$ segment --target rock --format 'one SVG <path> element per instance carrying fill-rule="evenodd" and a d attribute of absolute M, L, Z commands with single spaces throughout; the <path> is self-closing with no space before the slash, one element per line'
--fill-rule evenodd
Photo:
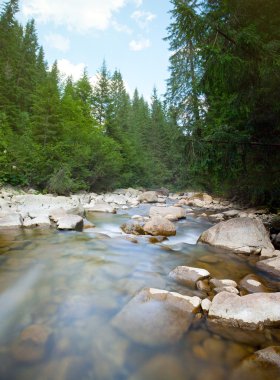
<path fill-rule="evenodd" d="M 277 251 L 273 249 L 262 248 L 260 254 L 261 257 L 264 258 L 270 258 L 278 255 Z"/>
<path fill-rule="evenodd" d="M 143 227 L 143 222 L 142 224 L 137 222 L 132 222 L 134 223 L 125 223 L 121 225 L 121 229 L 127 234 L 140 235 L 144 235 L 145 233 Z"/>
<path fill-rule="evenodd" d="M 202 263 L 212 264 L 216 264 L 220 261 L 218 257 L 213 255 L 207 255 L 205 256 L 200 257 L 199 256 L 198 261 L 204 262 Z"/>
<path fill-rule="evenodd" d="M 250 247 L 253 251 L 259 247 L 264 248 L 273 249 L 273 245 L 271 244 L 269 236 L 262 222 L 259 220 L 247 218 L 235 218 L 224 222 L 221 222 L 202 233 L 198 241 L 204 243 L 214 246 L 241 252 L 244 247 Z"/>
<path fill-rule="evenodd" d="M 150 380 L 154 379 L 167 380 L 175 379 L 178 380 L 186 380 L 186 374 L 184 369 L 180 360 L 174 356 L 166 354 L 160 354 L 150 359 L 147 363 L 146 363 L 135 373 L 130 376 L 128 380 L 141 380 L 145 379 Z"/>
<path fill-rule="evenodd" d="M 174 224 L 165 218 L 158 216 L 156 217 L 152 217 L 151 220 L 146 223 L 143 228 L 145 233 L 154 236 L 172 236 L 176 235 L 176 228 Z"/>
<path fill-rule="evenodd" d="M 116 209 L 109 204 L 105 202 L 99 201 L 97 203 L 94 201 L 89 204 L 84 206 L 85 210 L 88 212 L 98 212 L 111 213 L 115 213 L 116 211 Z"/>
<path fill-rule="evenodd" d="M 83 229 L 89 229 L 97 227 L 91 222 L 85 218 L 83 220 Z"/>
<path fill-rule="evenodd" d="M 235 281 L 228 279 L 221 279 L 221 280 L 213 278 L 213 279 L 210 280 L 210 285 L 211 285 L 216 288 L 223 287 L 237 287 L 237 283 Z"/>
<path fill-rule="evenodd" d="M 198 199 L 194 198 L 195 199 L 189 200 L 187 204 L 194 207 L 204 208 L 206 204 L 203 200 Z"/>
<path fill-rule="evenodd" d="M 122 309 L 112 321 L 113 325 L 136 342 L 151 346 L 155 346 L 165 344 L 171 344 L 177 342 L 189 328 L 194 317 L 194 313 L 199 309 L 201 301 L 199 297 L 191 297 L 158 289 L 148 288 L 141 291 Z"/>
<path fill-rule="evenodd" d="M 210 308 L 212 302 L 207 298 L 203 300 L 202 301 L 201 306 L 203 311 L 206 312 L 208 312 Z"/>
<path fill-rule="evenodd" d="M 208 216 L 209 220 L 213 222 L 220 222 L 224 220 L 224 214 L 220 213 L 216 214 L 213 214 Z"/>
<path fill-rule="evenodd" d="M 239 286 L 241 290 L 244 290 L 248 293 L 260 293 L 269 292 L 269 289 L 265 286 L 262 283 L 260 279 L 256 275 L 252 274 L 249 274 L 246 276 L 240 281 Z"/>
<path fill-rule="evenodd" d="M 195 287 L 197 281 L 210 277 L 210 273 L 206 270 L 204 269 L 185 266 L 179 266 L 169 273 L 169 277 L 175 280 L 175 281 L 184 285 Z"/>
<path fill-rule="evenodd" d="M 171 216 L 177 219 L 181 219 L 186 218 L 186 210 L 181 207 L 177 207 L 172 206 L 168 207 L 151 207 L 150 210 L 150 214 L 149 212 L 150 217 L 160 216 L 163 217 L 167 217 L 167 216 L 171 217 Z"/>
<path fill-rule="evenodd" d="M 50 330 L 42 325 L 32 325 L 23 330 L 17 342 L 13 345 L 12 350 L 12 355 L 14 359 L 20 362 L 31 363 L 41 360 L 44 357 L 46 349 L 46 344 L 50 335 Z"/>
<path fill-rule="evenodd" d="M 153 244 L 155 244 L 163 242 L 163 241 L 168 240 L 167 237 L 163 236 L 152 236 L 154 237 L 149 237 L 149 242 Z"/>
<path fill-rule="evenodd" d="M 239 293 L 238 289 L 232 286 L 221 286 L 223 287 L 218 287 L 214 288 L 214 292 L 217 294 L 223 292 L 228 292 L 234 294 L 239 294 Z"/>
<path fill-rule="evenodd" d="M 275 234 L 275 236 L 272 242 L 273 242 L 273 244 L 275 248 L 280 250 L 280 233 L 276 234 L 278 235 Z"/>
<path fill-rule="evenodd" d="M 237 216 L 238 216 L 238 215 L 240 211 L 236 210 L 231 210 L 223 212 L 223 215 L 227 218 L 233 218 Z"/>
<path fill-rule="evenodd" d="M 0 212 L 0 228 L 8 228 L 21 227 L 23 222 L 22 216 L 18 213 L 9 211 L 10 212 Z"/>
<path fill-rule="evenodd" d="M 107 203 L 112 203 L 118 205 L 126 205 L 127 201 L 127 198 L 123 195 L 113 194 L 106 194 L 104 197 L 104 201 Z"/>
<path fill-rule="evenodd" d="M 49 217 L 46 215 L 41 215 L 43 216 L 39 216 L 33 219 L 29 218 L 25 219 L 24 218 L 23 227 L 27 228 L 42 227 L 51 227 L 51 223 Z"/>
<path fill-rule="evenodd" d="M 201 280 L 197 281 L 196 286 L 198 290 L 208 293 L 211 292 L 211 288 L 210 288 L 208 279 L 204 280 Z"/>
<path fill-rule="evenodd" d="M 250 380 L 268 380 L 280 378 L 280 346 L 271 346 L 256 352 L 252 355 L 246 358 L 237 369 L 235 369 L 230 379 L 231 380 L 247 379 Z"/>
<path fill-rule="evenodd" d="M 59 218 L 58 219 L 57 224 L 57 228 L 60 230 L 71 230 L 82 231 L 83 229 L 83 218 L 77 215 L 66 215 Z"/>
<path fill-rule="evenodd" d="M 51 211 L 50 210 L 49 217 L 50 219 L 56 223 L 57 222 L 59 218 L 66 216 L 67 214 L 66 210 L 61 207 L 56 209 L 55 209 Z"/>
<path fill-rule="evenodd" d="M 280 324 L 280 293 L 259 293 L 251 294 L 241 297 L 235 294 L 225 292 L 221 292 L 214 297 L 209 311 L 208 317 L 212 322 L 226 326 L 240 327 L 247 329 L 256 329 L 258 328 L 275 326 Z"/>
<path fill-rule="evenodd" d="M 280 256 L 277 256 L 277 257 L 264 260 L 260 261 L 256 264 L 258 268 L 265 272 L 274 276 L 279 277 L 280 275 Z"/>
<path fill-rule="evenodd" d="M 157 203 L 158 199 L 158 196 L 156 192 L 154 191 L 149 191 L 145 192 L 140 195 L 139 194 L 138 200 L 141 202 L 153 203 Z"/>

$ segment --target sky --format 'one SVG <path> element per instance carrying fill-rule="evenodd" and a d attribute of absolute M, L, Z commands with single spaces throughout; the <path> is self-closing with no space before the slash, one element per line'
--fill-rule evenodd
<path fill-rule="evenodd" d="M 169 56 L 168 43 L 162 40 L 167 34 L 166 29 L 170 22 L 170 13 L 171 5 L 169 0 L 19 0 L 20 8 L 19 21 L 25 24 L 28 19 L 34 18 L 35 20 L 40 44 L 44 47 L 46 58 L 50 65 L 57 59 L 60 71 L 65 75 L 72 75 L 76 81 L 86 66 L 93 83 L 97 71 L 105 58 L 108 68 L 111 72 L 118 68 L 122 74 L 128 91 L 131 95 L 136 86 L 148 101 L 152 93 L 153 87 L 156 86 L 160 95 L 164 94 L 168 74 Z"/>

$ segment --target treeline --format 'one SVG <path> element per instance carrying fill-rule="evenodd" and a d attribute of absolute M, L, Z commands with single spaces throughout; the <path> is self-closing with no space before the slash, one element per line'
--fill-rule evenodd
<path fill-rule="evenodd" d="M 18 11 L 18 1 L 10 0 L 2 7 L 0 19 L 0 183 L 24 186 L 31 186 L 42 190 L 65 194 L 83 189 L 97 191 L 126 186 L 134 186 L 157 187 L 166 185 L 177 186 L 180 181 L 181 156 L 178 148 L 180 144 L 180 132 L 154 89 L 149 105 L 136 89 L 131 100 L 126 90 L 121 74 L 117 69 L 112 75 L 108 70 L 104 61 L 97 75 L 97 82 L 93 87 L 86 71 L 76 83 L 71 77 L 62 82 L 56 62 L 50 69 L 45 61 L 43 48 L 39 46 L 34 21 L 30 20 L 24 28 L 14 17 Z"/>
<path fill-rule="evenodd" d="M 280 39 L 280 0 L 172 0 L 172 22 L 168 30 L 168 39 L 172 53 L 170 63 L 171 74 L 168 84 L 167 99 L 177 121 L 184 131 L 185 137 L 185 151 L 187 155 L 185 177 L 190 185 L 202 187 L 215 192 L 226 192 L 253 203 L 279 205 L 280 201 Z"/>

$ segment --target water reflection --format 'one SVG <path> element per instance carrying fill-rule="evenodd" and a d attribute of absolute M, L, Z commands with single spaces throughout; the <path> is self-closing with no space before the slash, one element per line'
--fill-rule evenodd
<path fill-rule="evenodd" d="M 147 215 L 148 206 L 142 206 L 137 209 L 124 211 L 118 215 L 102 214 L 89 216 L 97 227 L 81 233 L 34 230 L 10 232 L 0 235 L 0 379 L 11 380 L 38 379 L 42 380 L 145 379 L 177 379 L 211 380 L 228 379 L 239 362 L 253 352 L 255 348 L 224 339 L 209 332 L 203 319 L 197 321 L 185 337 L 177 344 L 152 348 L 134 342 L 117 331 L 111 324 L 111 320 L 138 291 L 145 287 L 154 287 L 192 295 L 197 294 L 197 290 L 185 288 L 169 280 L 168 273 L 178 265 L 192 265 L 207 269 L 214 276 L 236 280 L 253 271 L 248 262 L 235 255 L 195 244 L 200 233 L 208 227 L 209 223 L 192 218 L 179 222 L 178 235 L 160 244 L 151 245 L 146 237 L 137 237 L 138 245 L 126 240 L 119 226 L 133 214 Z M 41 356 L 36 361 L 33 350 L 40 350 Z M 42 344 L 42 338 L 46 329 L 49 333 Z M 22 353 L 22 347 L 29 351 Z"/>

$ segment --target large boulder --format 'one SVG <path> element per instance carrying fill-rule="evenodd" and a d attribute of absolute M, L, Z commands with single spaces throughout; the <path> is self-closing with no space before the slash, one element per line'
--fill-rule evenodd
<path fill-rule="evenodd" d="M 265 260 L 260 261 L 257 263 L 257 267 L 263 271 L 274 276 L 279 277 L 280 277 L 280 256 L 279 256 Z"/>
<path fill-rule="evenodd" d="M 185 266 L 178 266 L 173 270 L 169 273 L 169 277 L 175 280 L 175 281 L 184 285 L 195 287 L 197 282 L 198 281 L 210 277 L 210 273 L 206 270 L 204 269 Z"/>
<path fill-rule="evenodd" d="M 77 215 L 66 215 L 59 218 L 58 217 L 57 224 L 57 228 L 60 230 L 71 230 L 82 231 L 83 229 L 83 218 Z"/>
<path fill-rule="evenodd" d="M 148 288 L 141 291 L 117 314 L 112 321 L 112 325 L 136 342 L 151 346 L 155 346 L 165 344 L 171 344 L 177 342 L 189 328 L 196 312 L 199 309 L 201 302 L 200 298 L 194 297 L 184 296 L 180 294 L 157 289 Z"/>
<path fill-rule="evenodd" d="M 25 218 L 23 223 L 23 227 L 28 228 L 40 227 L 44 227 L 48 228 L 51 227 L 51 222 L 48 215 L 42 215 L 35 218 Z"/>
<path fill-rule="evenodd" d="M 144 225 L 143 229 L 145 233 L 146 234 L 154 236 L 172 236 L 176 235 L 176 228 L 174 224 L 170 221 L 165 218 L 159 216 L 155 217 L 154 217 Z"/>
<path fill-rule="evenodd" d="M 251 294 L 241 297 L 235 294 L 225 292 L 221 292 L 214 297 L 210 308 L 208 316 L 212 323 L 221 324 L 224 326 L 238 327 L 252 330 L 267 327 L 280 326 L 280 293 L 257 293 Z"/>
<path fill-rule="evenodd" d="M 211 244 L 209 245 L 246 253 L 254 252 L 260 248 L 264 248 L 274 250 L 274 248 L 270 240 L 269 235 L 261 221 L 256 219 L 246 218 L 237 218 L 222 222 L 221 222 L 202 233 L 198 241 L 204 243 Z"/>
<path fill-rule="evenodd" d="M 118 205 L 126 205 L 127 201 L 127 197 L 123 196 L 125 195 L 113 194 L 106 194 L 104 197 L 104 201 L 107 203 L 112 203 Z"/>
<path fill-rule="evenodd" d="M 0 212 L 0 228 L 8 228 L 21 227 L 23 222 L 23 220 L 22 216 L 18 213 L 9 211 L 10 212 Z"/>
<path fill-rule="evenodd" d="M 157 192 L 153 191 L 149 191 L 145 192 L 140 195 L 139 194 L 138 200 L 141 202 L 153 203 L 157 203 L 158 199 L 158 197 Z"/>
<path fill-rule="evenodd" d="M 145 235 L 145 233 L 143 229 L 143 223 L 140 223 L 135 221 L 130 223 L 125 223 L 121 225 L 121 229 L 127 234 L 140 235 Z"/>
<path fill-rule="evenodd" d="M 179 219 L 186 218 L 186 211 L 184 208 L 180 207 L 168 206 L 170 207 L 155 207 L 155 206 L 150 208 L 150 214 L 149 212 L 150 217 L 160 216 L 163 217 L 174 216 L 175 219 Z"/>

